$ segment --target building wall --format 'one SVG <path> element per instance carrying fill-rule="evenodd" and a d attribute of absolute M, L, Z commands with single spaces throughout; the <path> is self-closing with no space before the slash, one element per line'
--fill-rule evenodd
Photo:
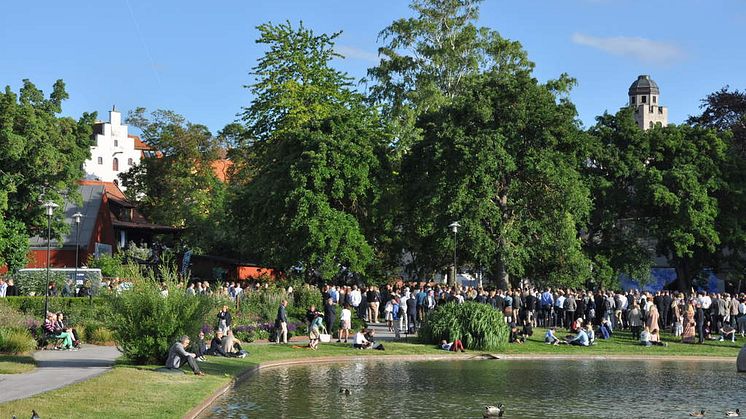
<path fill-rule="evenodd" d="M 86 173 L 86 179 L 120 183 L 118 175 L 129 170 L 134 165 L 139 164 L 142 153 L 135 148 L 135 139 L 128 136 L 128 126 L 122 124 L 120 111 L 112 110 L 109 114 L 109 122 L 97 124 L 94 132 L 102 132 L 95 134 L 95 141 L 91 149 L 91 158 L 84 163 L 84 169 Z M 114 170 L 114 158 L 118 161 L 118 170 Z M 120 185 L 121 190 L 126 189 Z"/>
<path fill-rule="evenodd" d="M 635 108 L 635 119 L 640 127 L 644 130 L 648 129 L 659 123 L 665 127 L 668 123 L 668 114 L 667 107 L 652 105 L 640 105 Z"/>

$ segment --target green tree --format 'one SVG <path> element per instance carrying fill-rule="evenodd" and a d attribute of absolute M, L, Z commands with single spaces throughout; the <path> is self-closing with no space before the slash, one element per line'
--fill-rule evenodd
<path fill-rule="evenodd" d="M 371 98 L 377 103 L 383 105 L 384 115 L 390 120 L 395 137 L 397 154 L 402 155 L 421 137 L 415 126 L 418 115 L 425 112 L 436 111 L 438 107 L 449 103 L 458 93 L 470 76 L 489 70 L 497 70 L 507 73 L 532 70 L 533 66 L 519 43 L 502 38 L 499 33 L 488 28 L 476 26 L 481 0 L 413 0 L 409 7 L 415 12 L 415 17 L 398 19 L 379 33 L 379 38 L 386 42 L 379 50 L 379 55 L 383 58 L 378 65 L 368 71 L 368 76 L 374 83 L 370 89 Z"/>
<path fill-rule="evenodd" d="M 643 209 L 653 220 L 652 231 L 657 241 L 657 253 L 669 256 L 676 267 L 680 288 L 688 288 L 697 274 L 706 266 L 711 266 L 712 258 L 720 244 L 720 236 L 717 230 L 718 212 L 717 192 L 722 188 L 722 167 L 726 160 L 726 143 L 714 130 L 698 127 L 668 125 L 668 127 L 656 127 L 646 132 L 650 137 L 650 153 L 643 179 L 644 196 L 642 202 L 650 206 Z"/>
<path fill-rule="evenodd" d="M 723 166 L 726 161 L 726 139 L 711 129 L 681 125 L 658 126 L 643 132 L 635 123 L 632 109 L 623 109 L 615 116 L 605 115 L 598 118 L 598 123 L 589 132 L 594 141 L 594 150 L 585 171 L 592 186 L 595 206 L 588 229 L 587 249 L 604 281 L 614 281 L 623 273 L 645 281 L 649 276 L 649 269 L 655 254 L 667 257 L 676 268 L 680 288 L 688 288 L 705 267 L 715 267 L 717 250 L 720 246 L 718 197 L 723 187 Z"/>
<path fill-rule="evenodd" d="M 702 102 L 702 114 L 689 118 L 688 123 L 714 129 L 724 136 L 727 142 L 726 160 L 723 164 L 720 171 L 723 177 L 722 187 L 716 192 L 719 208 L 717 227 L 721 241 L 715 264 L 720 272 L 727 271 L 735 272 L 740 277 L 746 270 L 746 255 L 743 251 L 746 247 L 746 220 L 743 215 L 746 214 L 746 91 L 732 90 L 726 87 L 707 96 Z"/>
<path fill-rule="evenodd" d="M 467 80 L 451 105 L 423 115 L 418 122 L 424 136 L 404 159 L 402 173 L 406 202 L 404 228 L 408 246 L 424 273 L 447 266 L 454 247 L 453 237 L 446 228 L 451 221 L 457 220 L 464 226 L 459 234 L 458 250 L 463 262 L 492 274 L 501 288 L 509 285 L 509 274 L 519 278 L 527 276 L 540 283 L 571 284 L 587 279 L 589 263 L 580 250 L 579 230 L 586 220 L 590 206 L 588 190 L 580 177 L 578 167 L 584 160 L 584 136 L 577 126 L 574 106 L 564 98 L 559 98 L 557 89 L 566 88 L 571 81 L 565 78 L 542 85 L 525 72 L 507 75 L 497 69 Z"/>
<path fill-rule="evenodd" d="M 625 274 L 644 282 L 650 277 L 650 270 L 655 252 L 650 235 L 651 221 L 644 212 L 645 188 L 642 182 L 650 153 L 650 136 L 635 123 L 632 108 L 624 108 L 615 115 L 605 114 L 597 118 L 597 123 L 588 131 L 592 146 L 589 160 L 583 171 L 587 182 L 590 186 L 594 204 L 585 234 L 584 249 L 593 261 L 595 282 L 602 287 L 617 287 L 620 275 Z"/>
<path fill-rule="evenodd" d="M 92 128 L 96 113 L 85 113 L 77 121 L 71 118 L 58 116 L 62 109 L 62 102 L 69 97 L 61 79 L 56 82 L 48 98 L 30 80 L 24 80 L 19 94 L 14 93 L 8 85 L 0 95 L 0 221 L 0 265 L 7 264 L 12 271 L 24 266 L 28 249 L 28 237 L 42 234 L 46 229 L 46 217 L 39 203 L 51 199 L 61 206 L 67 201 L 76 201 L 80 199 L 76 182 L 84 176 L 82 168 L 84 161 L 89 158 Z M 53 235 L 58 236 L 70 228 L 63 223 L 62 211 L 56 211 L 52 225 Z"/>
<path fill-rule="evenodd" d="M 185 241 L 190 247 L 207 251 L 211 250 L 224 230 L 221 224 L 224 217 L 224 207 L 227 186 L 216 177 L 212 163 L 222 156 L 218 138 L 214 137 L 204 125 L 187 122 L 183 116 L 167 110 L 157 110 L 148 115 L 145 108 L 138 108 L 128 114 L 127 123 L 140 129 L 144 141 L 157 151 L 157 155 L 142 159 L 141 163 L 120 176 L 129 198 L 137 202 L 152 222 L 185 228 Z"/>
<path fill-rule="evenodd" d="M 253 70 L 256 81 L 249 87 L 255 98 L 243 114 L 249 138 L 238 151 L 242 168 L 236 175 L 231 211 L 236 237 L 251 238 L 240 241 L 244 255 L 259 258 L 266 263 L 285 269 L 300 268 L 309 276 L 318 275 L 328 279 L 343 273 L 364 273 L 373 258 L 373 249 L 361 225 L 376 198 L 375 175 L 379 167 L 378 150 L 385 141 L 385 136 L 375 113 L 365 105 L 362 97 L 350 90 L 348 77 L 329 66 L 335 56 L 333 39 L 338 35 L 316 35 L 301 24 L 297 29 L 285 23 L 280 25 L 266 24 L 259 26 L 261 37 L 257 42 L 267 45 L 268 51 Z"/>

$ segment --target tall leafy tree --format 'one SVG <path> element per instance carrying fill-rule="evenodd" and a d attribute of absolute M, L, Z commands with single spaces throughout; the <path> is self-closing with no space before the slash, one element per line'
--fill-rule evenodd
<path fill-rule="evenodd" d="M 376 182 L 381 145 L 385 144 L 385 135 L 377 116 L 349 86 L 349 77 L 331 67 L 331 60 L 335 58 L 334 41 L 337 35 L 316 35 L 302 24 L 297 28 L 288 23 L 276 25 L 269 23 L 259 26 L 261 36 L 257 42 L 267 46 L 267 51 L 253 70 L 255 81 L 249 88 L 255 97 L 243 113 L 248 133 L 237 154 L 241 156 L 241 170 L 237 175 L 231 210 L 236 236 L 246 238 L 241 241 L 243 254 L 284 269 L 301 268 L 306 275 L 327 278 L 349 273 L 364 274 L 372 260 L 374 251 L 362 224 L 376 198 Z"/>
<path fill-rule="evenodd" d="M 64 82 L 58 79 L 48 97 L 29 80 L 24 80 L 18 95 L 7 86 L 0 96 L 0 265 L 7 264 L 12 271 L 24 266 L 28 249 L 28 236 L 40 235 L 46 228 L 46 217 L 40 205 L 42 201 L 52 200 L 62 207 L 65 200 L 75 201 L 80 199 L 76 182 L 84 176 L 82 168 L 84 161 L 89 158 L 92 128 L 96 113 L 85 113 L 77 121 L 71 118 L 58 116 L 62 109 L 62 102 L 68 98 Z M 52 229 L 55 236 L 67 231 L 69 227 L 63 223 L 61 210 L 54 214 Z"/>
<path fill-rule="evenodd" d="M 632 109 L 623 109 L 616 115 L 599 117 L 597 125 L 590 130 L 595 147 L 586 170 L 593 189 L 595 205 L 588 231 L 587 248 L 604 279 L 614 281 L 622 272 L 644 280 L 649 277 L 649 268 L 655 254 L 667 257 L 676 269 L 680 288 L 688 288 L 705 267 L 712 267 L 721 241 L 718 230 L 719 214 L 718 196 L 723 186 L 722 168 L 726 158 L 726 142 L 716 131 L 702 127 L 683 125 L 658 126 L 645 131 L 639 129 L 634 121 Z"/>
<path fill-rule="evenodd" d="M 378 51 L 382 59 L 379 65 L 368 70 L 368 77 L 373 83 L 370 89 L 371 99 L 383 106 L 384 113 L 391 121 L 394 132 L 398 154 L 404 154 L 419 137 L 415 124 L 418 115 L 425 112 L 434 111 L 439 107 L 450 102 L 458 93 L 470 76 L 486 70 L 506 72 L 529 71 L 534 67 L 519 43 L 502 38 L 499 33 L 488 28 L 476 26 L 481 0 L 413 0 L 410 6 L 416 16 L 396 20 L 378 34 L 385 44 Z"/>
<path fill-rule="evenodd" d="M 417 121 L 420 115 L 438 110 L 452 101 L 471 77 L 488 70 L 509 74 L 521 72 L 528 73 L 534 67 L 519 43 L 502 38 L 495 30 L 476 26 L 481 0 L 413 0 L 410 4 L 414 17 L 398 19 L 379 33 L 379 38 L 384 44 L 379 48 L 380 64 L 368 70 L 370 100 L 380 107 L 393 138 L 389 146 L 389 170 L 382 180 L 380 204 L 376 211 L 379 225 L 388 226 L 388 233 L 382 241 L 386 243 L 386 254 L 390 266 L 401 264 L 401 255 L 406 254 L 414 258 L 409 267 L 430 265 L 415 258 L 427 256 L 423 253 L 407 246 L 412 240 L 402 235 L 401 221 L 409 217 L 401 205 L 408 199 L 404 193 L 401 176 L 403 158 L 423 136 Z"/>
<path fill-rule="evenodd" d="M 657 241 L 657 253 L 669 256 L 676 267 L 680 288 L 687 288 L 701 270 L 712 263 L 712 256 L 720 245 L 720 236 L 717 230 L 718 212 L 717 192 L 722 188 L 722 168 L 726 158 L 726 143 L 714 130 L 698 127 L 668 125 L 668 127 L 656 127 L 646 132 L 650 137 L 650 154 L 643 180 L 644 190 L 647 195 L 642 202 L 650 205 L 644 209 L 653 219 L 652 231 Z"/>
<path fill-rule="evenodd" d="M 424 136 L 404 159 L 402 173 L 406 206 L 405 227 L 409 247 L 423 270 L 436 270 L 448 265 L 454 244 L 446 226 L 457 219 L 463 226 L 459 236 L 458 250 L 464 263 L 486 270 L 504 288 L 509 286 L 510 275 L 520 278 L 528 277 L 540 283 L 571 284 L 587 280 L 590 265 L 580 250 L 579 230 L 586 220 L 590 206 L 588 190 L 580 178 L 578 168 L 583 159 L 584 137 L 576 125 L 574 105 L 556 94 L 567 89 L 571 81 L 564 77 L 542 86 L 525 71 L 509 74 L 496 69 L 477 76 L 469 77 L 451 104 L 423 115 L 417 123 Z"/>
<path fill-rule="evenodd" d="M 204 125 L 190 123 L 182 116 L 169 110 L 157 110 L 148 115 L 146 108 L 138 108 L 128 114 L 127 123 L 142 130 L 142 139 L 157 151 L 155 156 L 143 158 L 141 163 L 120 176 L 129 198 L 137 202 L 152 222 L 185 228 L 185 240 L 190 247 L 205 251 L 212 251 L 223 229 L 218 224 L 222 221 L 227 187 L 217 177 L 212 166 L 213 162 L 222 156 L 219 141 Z"/>
<path fill-rule="evenodd" d="M 746 247 L 746 189 L 746 92 L 726 87 L 707 96 L 702 102 L 702 114 L 689 118 L 688 123 L 714 129 L 725 135 L 728 149 L 726 159 L 720 171 L 723 177 L 722 187 L 717 193 L 719 213 L 717 226 L 721 240 L 721 247 L 716 255 L 718 271 L 730 271 L 740 277 L 746 270 L 746 255 L 743 251 Z"/>
<path fill-rule="evenodd" d="M 651 222 L 644 210 L 645 190 L 643 181 L 651 151 L 650 138 L 635 122 L 632 108 L 624 108 L 614 115 L 605 114 L 597 118 L 597 123 L 588 132 L 591 143 L 590 159 L 583 169 L 585 178 L 590 186 L 594 204 L 585 234 L 584 248 L 593 261 L 594 279 L 601 287 L 616 286 L 620 275 L 628 275 L 643 282 L 649 278 L 651 265 L 656 252 L 650 234 Z"/>

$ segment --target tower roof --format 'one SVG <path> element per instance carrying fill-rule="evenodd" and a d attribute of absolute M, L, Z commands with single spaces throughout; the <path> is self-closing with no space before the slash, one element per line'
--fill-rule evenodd
<path fill-rule="evenodd" d="M 632 96 L 640 94 L 659 94 L 659 90 L 658 86 L 655 81 L 651 79 L 649 75 L 639 75 L 636 81 L 632 83 L 629 89 L 629 96 Z"/>

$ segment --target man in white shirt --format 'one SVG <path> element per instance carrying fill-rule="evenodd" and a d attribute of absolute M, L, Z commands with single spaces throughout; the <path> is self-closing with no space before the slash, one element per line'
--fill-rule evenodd
<path fill-rule="evenodd" d="M 353 336 L 353 347 L 357 349 L 366 349 L 371 346 L 371 342 L 365 338 L 365 328 L 363 328 Z"/>
<path fill-rule="evenodd" d="M 362 296 L 360 291 L 357 286 L 358 285 L 353 285 L 353 288 L 351 292 L 351 304 L 353 308 L 354 308 L 356 312 L 362 300 Z"/>

